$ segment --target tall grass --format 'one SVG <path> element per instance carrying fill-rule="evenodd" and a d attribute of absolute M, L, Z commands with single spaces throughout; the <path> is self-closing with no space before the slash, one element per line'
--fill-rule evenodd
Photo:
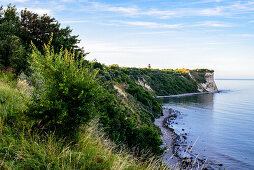
<path fill-rule="evenodd" d="M 154 158 L 144 161 L 144 159 L 135 157 L 124 149 L 119 150 L 119 147 L 109 140 L 104 134 L 102 130 L 98 128 L 98 121 L 94 120 L 89 123 L 80 127 L 78 133 L 78 140 L 74 143 L 68 142 L 62 138 L 58 138 L 53 132 L 48 132 L 48 134 L 41 132 L 31 131 L 29 127 L 22 124 L 23 120 L 20 116 L 27 109 L 26 102 L 29 102 L 30 97 L 28 92 L 30 88 L 25 81 L 16 80 L 10 72 L 0 72 L 0 169 L 115 169 L 119 170 L 124 169 L 167 169 L 167 167 L 161 163 L 161 161 Z"/>

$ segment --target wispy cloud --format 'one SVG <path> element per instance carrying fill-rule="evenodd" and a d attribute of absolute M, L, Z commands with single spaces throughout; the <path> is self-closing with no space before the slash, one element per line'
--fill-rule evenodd
<path fill-rule="evenodd" d="M 197 14 L 201 15 L 202 16 L 220 16 L 225 14 L 223 10 L 225 8 L 221 7 L 217 7 L 215 8 L 210 8 L 198 10 Z"/>
<path fill-rule="evenodd" d="M 130 7 L 122 6 L 112 6 L 107 4 L 96 2 L 92 2 L 90 4 L 97 10 L 99 11 L 103 11 L 119 13 L 126 16 L 136 17 L 143 16 L 150 16 L 159 18 L 164 19 L 166 19 L 177 15 L 177 13 L 173 11 L 164 10 L 152 9 L 142 9 L 136 6 L 128 6 Z"/>
<path fill-rule="evenodd" d="M 47 15 L 51 15 L 52 14 L 52 10 L 51 9 L 41 8 L 36 8 L 28 7 L 30 8 L 26 8 L 28 10 L 36 13 L 40 15 L 47 14 Z M 26 9 L 24 8 L 26 7 L 20 7 L 16 9 L 19 11 Z"/>
<path fill-rule="evenodd" d="M 180 8 L 180 7 L 173 9 L 168 10 L 164 10 L 153 8 L 142 8 L 138 6 L 113 6 L 105 3 L 97 2 L 89 2 L 95 10 L 100 11 L 104 11 L 118 13 L 122 15 L 133 17 L 148 16 L 162 19 L 166 19 L 176 17 L 188 17 L 203 16 L 207 16 L 228 17 L 241 14 L 244 14 L 244 12 L 254 12 L 254 1 L 229 1 L 228 0 L 226 4 L 221 4 L 214 7 L 207 7 L 203 8 L 201 7 L 193 8 L 195 7 L 189 8 Z M 199 1 L 205 3 L 214 2 L 218 2 L 216 3 L 227 1 L 225 0 L 209 0 L 205 1 Z"/>
<path fill-rule="evenodd" d="M 120 21 L 118 22 L 126 25 L 137 26 L 141 26 L 151 28 L 170 28 L 168 29 L 181 28 L 182 26 L 182 24 L 168 24 L 164 23 L 152 22 L 134 21 Z"/>
<path fill-rule="evenodd" d="M 80 23 L 85 23 L 89 21 L 86 20 L 64 20 L 62 21 L 59 22 L 65 24 Z"/>
<path fill-rule="evenodd" d="M 237 36 L 246 37 L 254 37 L 254 34 L 237 34 Z"/>
<path fill-rule="evenodd" d="M 139 9 L 135 7 L 106 7 L 105 10 L 108 11 L 114 12 L 118 12 L 129 15 L 136 16 L 134 15 L 139 15 Z"/>
<path fill-rule="evenodd" d="M 234 25 L 230 23 L 226 23 L 215 21 L 206 21 L 201 23 L 195 24 L 194 25 L 194 26 L 198 26 L 198 27 L 202 26 L 209 27 L 215 27 L 222 28 L 229 27 L 233 27 Z"/>
<path fill-rule="evenodd" d="M 1 0 L 4 2 L 10 2 L 8 3 L 15 2 L 24 3 L 30 0 Z"/>

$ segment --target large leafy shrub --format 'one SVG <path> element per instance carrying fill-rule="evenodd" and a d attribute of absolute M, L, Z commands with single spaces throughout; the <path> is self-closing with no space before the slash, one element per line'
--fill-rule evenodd
<path fill-rule="evenodd" d="M 33 52 L 31 56 L 32 60 L 31 64 L 35 81 L 35 90 L 33 96 L 33 102 L 30 104 L 28 114 L 40 122 L 40 125 L 50 129 L 56 128 L 63 134 L 73 133 L 79 126 L 81 124 L 90 120 L 96 112 L 96 103 L 98 100 L 98 94 L 102 92 L 102 89 L 99 85 L 95 77 L 96 76 L 96 72 L 84 66 L 81 60 L 75 60 L 75 54 L 67 51 L 61 51 L 55 54 L 53 48 L 49 45 L 45 45 L 44 50 L 44 55 L 34 47 Z"/>

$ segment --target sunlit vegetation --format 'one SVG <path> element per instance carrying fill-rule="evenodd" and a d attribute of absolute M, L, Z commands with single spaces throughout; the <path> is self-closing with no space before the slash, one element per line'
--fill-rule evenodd
<path fill-rule="evenodd" d="M 185 69 L 173 70 L 144 69 L 132 68 L 122 68 L 117 65 L 106 66 L 96 61 L 91 62 L 85 59 L 86 53 L 77 46 L 79 36 L 73 36 L 69 27 L 61 28 L 59 22 L 47 15 L 42 16 L 24 9 L 19 14 L 14 6 L 9 5 L 5 10 L 0 6 L 0 134 L 0 168 L 9 169 L 155 169 L 166 169 L 160 159 L 165 148 L 161 148 L 162 142 L 160 135 L 160 129 L 154 125 L 154 119 L 162 115 L 162 107 L 157 95 L 164 95 L 197 92 L 197 84 L 189 75 L 190 71 Z M 204 70 L 196 70 L 198 75 L 204 74 Z M 149 88 L 143 84 L 147 84 Z"/>

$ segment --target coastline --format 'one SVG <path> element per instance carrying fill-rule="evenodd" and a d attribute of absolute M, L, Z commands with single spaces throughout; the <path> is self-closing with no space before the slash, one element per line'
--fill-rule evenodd
<path fill-rule="evenodd" d="M 207 160 L 196 157 L 188 151 L 188 147 L 187 149 L 185 143 L 187 132 L 183 135 L 179 135 L 175 133 L 173 128 L 169 127 L 181 113 L 179 111 L 171 109 L 172 108 L 163 108 L 163 116 L 162 116 L 155 120 L 154 124 L 158 126 L 161 130 L 162 133 L 161 138 L 163 141 L 163 145 L 160 147 L 166 147 L 167 149 L 164 154 L 162 159 L 165 164 L 171 169 L 184 169 L 188 168 L 203 169 L 214 169 L 210 167 L 209 168 L 207 167 L 206 162 Z M 183 157 L 181 156 L 186 155 Z"/>
<path fill-rule="evenodd" d="M 178 97 L 191 96 L 195 95 L 208 94 L 219 93 L 219 91 L 214 91 L 216 92 L 205 92 L 191 93 L 187 93 L 175 95 L 163 96 L 157 96 L 157 98 L 171 98 Z"/>
<path fill-rule="evenodd" d="M 181 162 L 181 160 L 175 152 L 174 154 L 174 149 L 173 147 L 177 138 L 177 136 L 174 132 L 164 125 L 165 120 L 172 116 L 169 109 L 163 109 L 163 116 L 162 116 L 155 120 L 154 124 L 158 126 L 161 130 L 162 133 L 161 138 L 163 140 L 163 144 L 162 147 L 167 147 L 167 149 L 164 154 L 163 157 L 163 162 L 168 165 L 169 168 L 176 169 L 179 167 L 179 162 Z"/>

